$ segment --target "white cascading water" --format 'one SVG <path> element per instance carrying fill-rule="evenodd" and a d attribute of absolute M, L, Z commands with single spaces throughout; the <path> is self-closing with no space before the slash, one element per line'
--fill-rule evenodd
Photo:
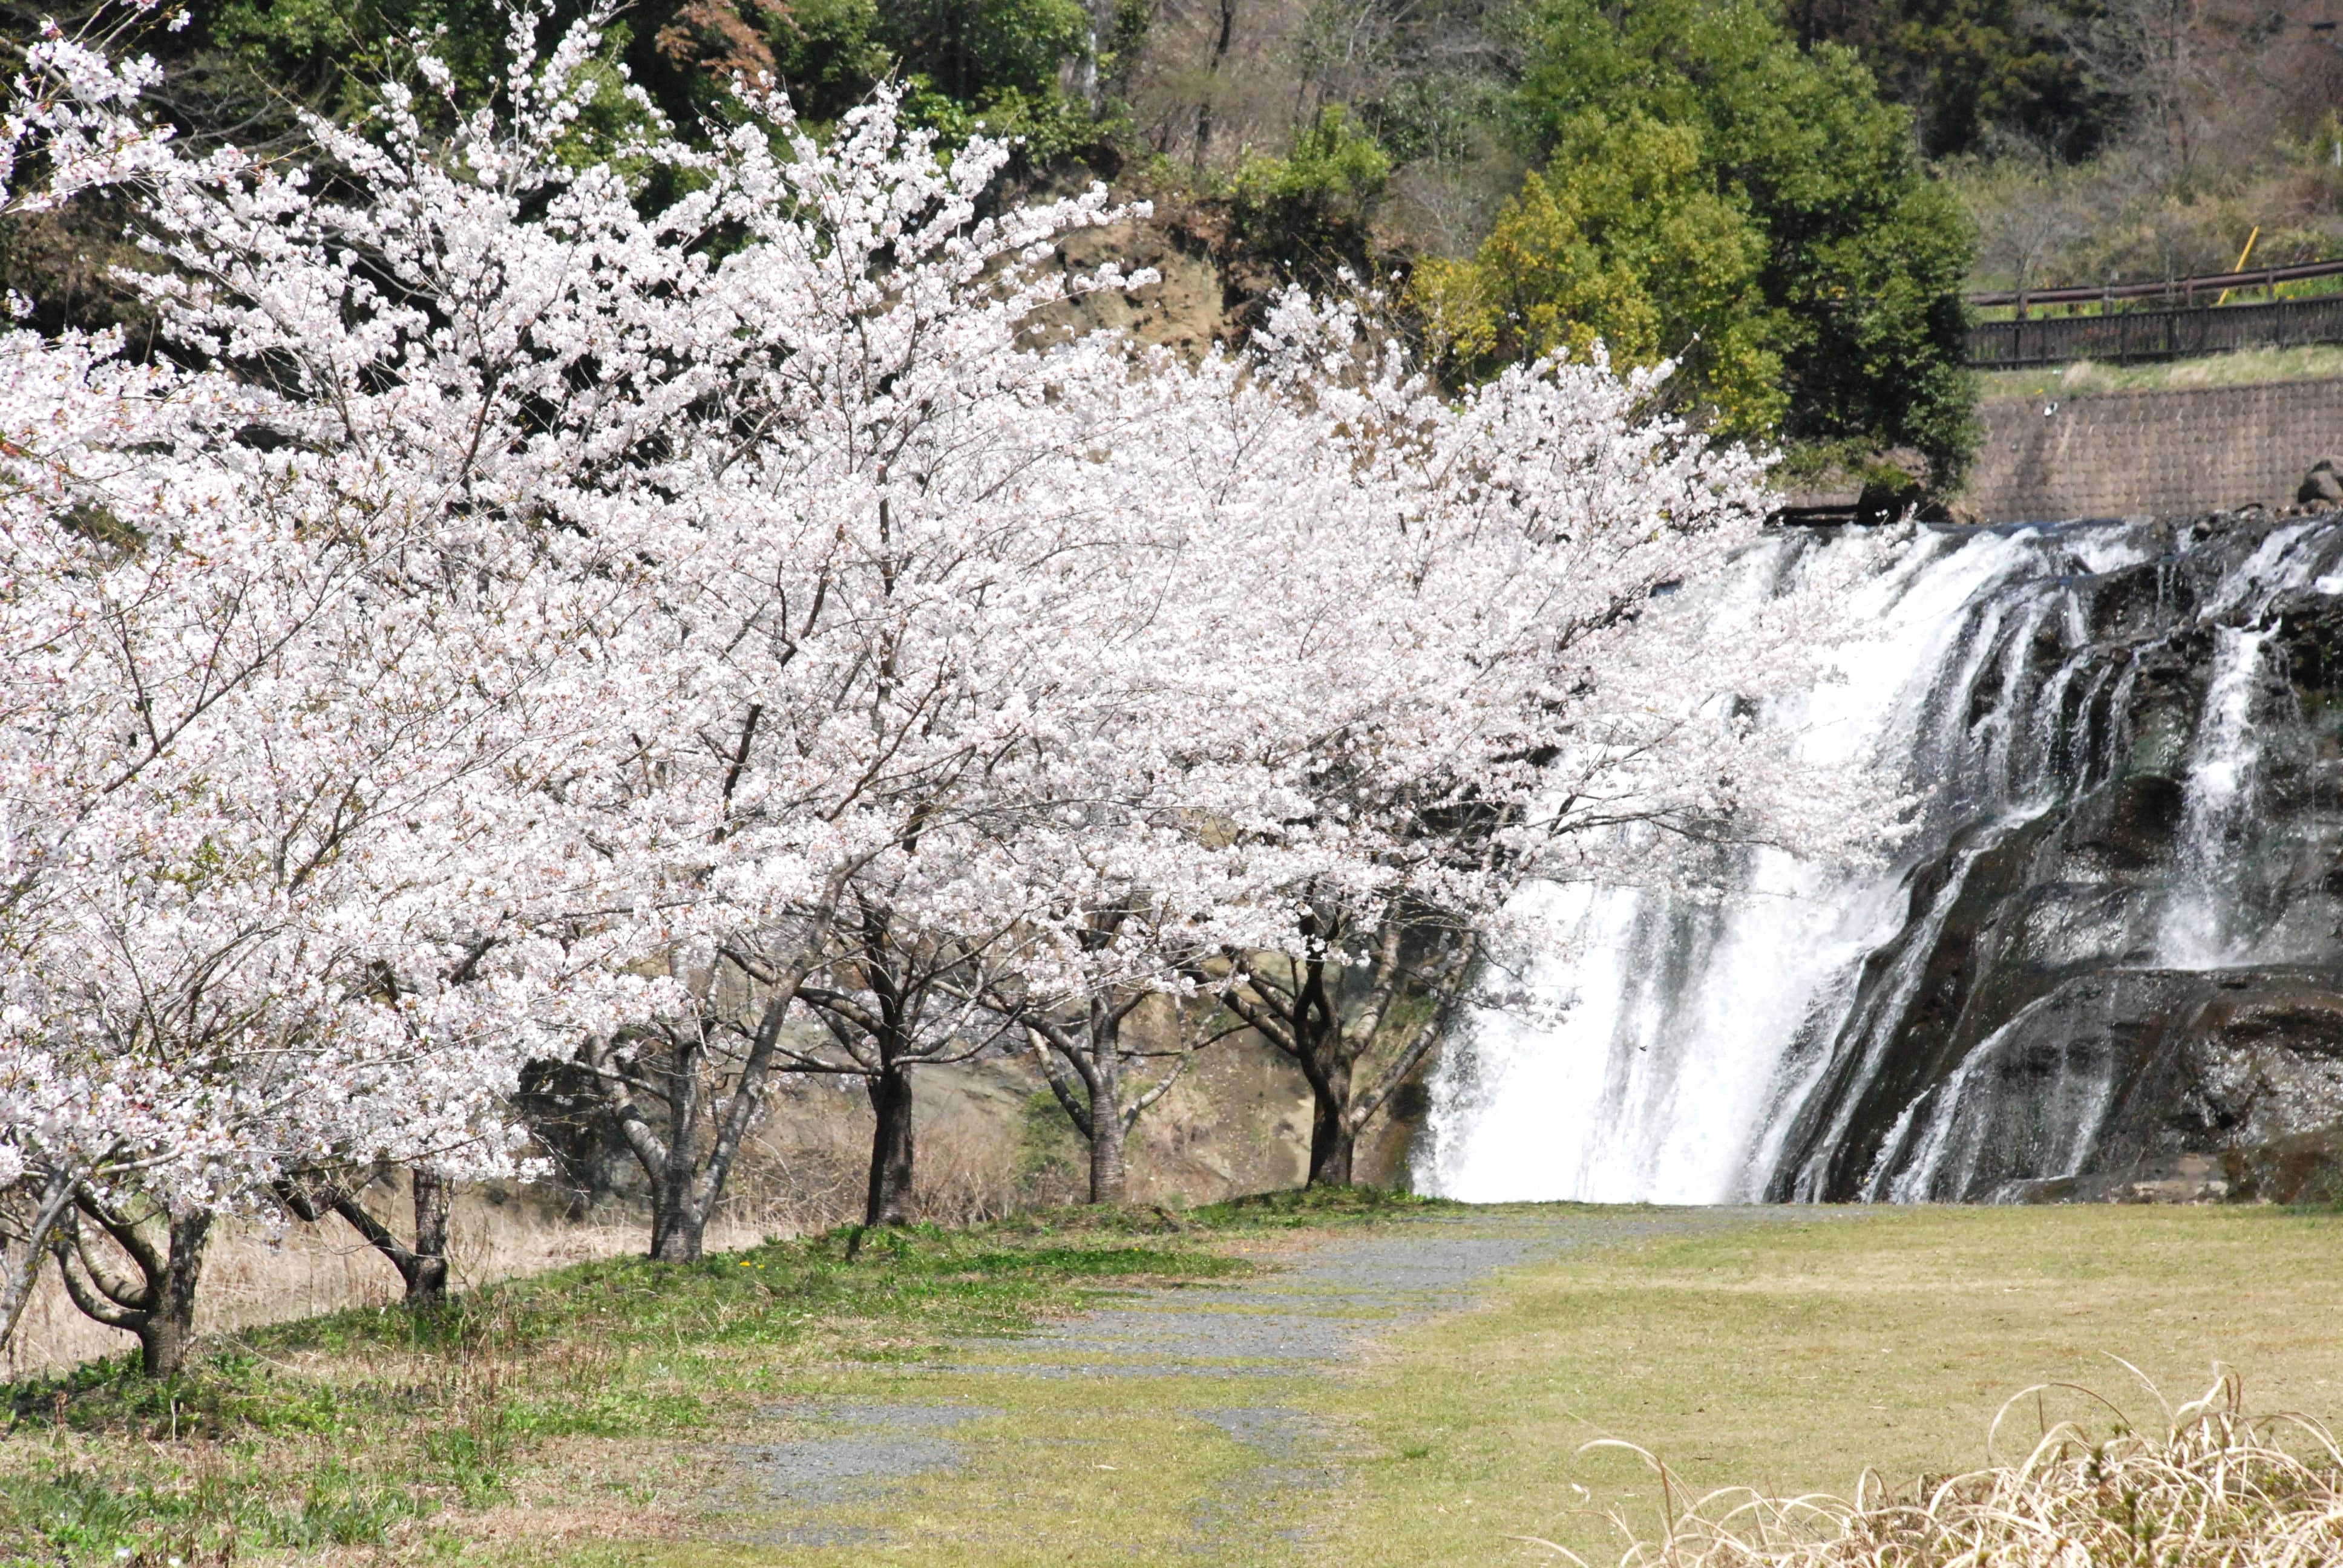
<path fill-rule="evenodd" d="M 1423 1190 L 1469 1201 L 1546 1200 L 1704 1203 L 1758 1200 L 1774 1185 L 1793 1118 L 1828 1064 L 1815 1040 L 1849 1040 L 1874 1056 L 1886 1050 L 1953 894 L 1914 905 L 1907 862 L 1850 873 L 1763 850 L 1745 860 L 1735 892 L 1707 906 L 1639 889 L 1533 887 L 1523 900 L 1557 940 L 1525 967 L 1536 1008 L 1482 1011 L 1442 1062 L 1415 1178 Z M 2055 628 L 2081 642 L 2082 600 L 2057 587 L 2067 575 L 2108 572 L 2151 558 L 2137 529 L 2114 526 L 2052 530 L 1923 531 L 1851 605 L 1864 633 L 1836 654 L 1839 678 L 1809 694 L 1799 742 L 1817 757 L 1915 762 L 1917 787 L 1958 782 L 1975 819 L 1946 863 L 1953 893 L 1977 857 L 2052 804 L 2017 759 L 2032 714 L 2066 699 L 2069 681 L 2123 679 L 2071 658 L 2024 700 L 1971 701 L 1982 683 L 2010 697 L 2036 632 Z M 2238 959 L 2217 848 L 2253 802 L 2255 712 L 2268 634 L 2222 627 L 2203 721 L 2190 743 L 2184 836 L 2204 864 L 2167 908 L 2155 946 L 2166 967 L 2209 967 Z M 1887 1144 L 1918 1155 L 1868 1189 L 1875 1198 L 1926 1197 L 1942 1171 L 1964 1159 L 1959 1089 L 1987 1041 L 1936 1092 L 1912 1103 Z M 2301 546 L 2308 528 L 2279 528 L 2221 587 L 2207 613 L 2304 581 L 2321 552 Z M 2074 1130 L 2043 1152 L 2053 1164 L 2080 1159 L 2107 1091 L 2086 1074 L 2049 1089 L 2054 1116 Z M 1796 541 L 1779 540 L 1753 554 L 1751 583 L 1769 582 Z M 1916 921 L 1921 934 L 1866 982 L 1864 963 Z M 1930 759 L 1994 777 L 1954 781 L 1926 777 Z"/>
<path fill-rule="evenodd" d="M 2203 712 L 2189 750 L 2179 846 L 2183 873 L 2158 920 L 2150 961 L 2158 970 L 2211 970 L 2243 961 L 2251 956 L 2234 848 L 2252 819 L 2257 767 L 2264 732 L 2253 712 L 2266 669 L 2270 633 L 2265 628 L 2222 627 L 2214 629 L 2214 655 Z M 2029 1007 L 1978 1044 L 1937 1091 L 1915 1101 L 1884 1146 L 1893 1152 L 1910 1148 L 1892 1175 L 1875 1174 L 1871 1195 L 1895 1202 L 1921 1201 L 1970 1191 L 1986 1151 L 1989 1109 L 1964 1091 L 2034 1010 Z M 2038 1079 L 2036 1120 L 2044 1133 L 2037 1174 L 2051 1179 L 2072 1176 L 2081 1168 L 2117 1097 L 2113 1063 L 2087 1050 L 2069 1050 Z"/>
<path fill-rule="evenodd" d="M 1537 887 L 1523 894 L 1535 916 L 1560 934 L 1554 952 L 1529 962 L 1528 985 L 1548 1006 L 1537 1016 L 1485 1010 L 1472 1021 L 1468 1050 L 1453 1052 L 1436 1083 L 1423 1186 L 1465 1201 L 1559 1200 L 1707 1203 L 1746 1198 L 1767 1167 L 1765 1134 L 1788 1046 L 1813 1011 L 1903 920 L 1900 874 L 1890 868 L 1854 875 L 1759 850 L 1737 894 L 1710 907 L 1642 890 Z M 1803 744 L 1825 759 L 1887 754 L 1922 712 L 1908 689 L 1935 679 L 1962 650 L 1953 645 L 1962 607 L 2022 565 L 2023 552 L 2000 537 L 1981 537 L 1962 548 L 1930 535 L 1896 568 L 1866 586 L 1855 612 L 1875 632 L 1844 648 L 1837 661 L 1843 679 L 1811 695 Z"/>
<path fill-rule="evenodd" d="M 2217 628 L 2214 666 L 2204 712 L 2189 761 L 2181 844 L 2194 874 L 2167 905 L 2156 941 L 2160 968 L 2190 969 L 2217 968 L 2238 958 L 2235 915 L 2239 903 L 2228 868 L 2235 863 L 2226 850 L 2252 808 L 2254 775 L 2262 731 L 2254 722 L 2254 699 L 2261 683 L 2269 635 L 2264 628 Z"/>
<path fill-rule="evenodd" d="M 2248 962 L 2257 956 L 2238 849 L 2255 824 L 2258 777 L 2267 728 L 2255 709 L 2267 684 L 2272 633 L 2266 627 L 2216 625 L 2207 692 L 2188 750 L 2178 851 L 2180 874 L 2161 912 L 2147 963 L 2159 970 L 2204 970 Z M 1979 1043 L 1937 1091 L 1913 1101 L 1883 1146 L 1892 1153 L 1911 1146 L 1892 1174 L 1874 1172 L 1869 1195 L 1896 1202 L 1929 1201 L 1971 1191 L 1986 1151 L 1990 1108 L 1966 1091 L 2011 1035 L 2028 1022 L 2029 1007 Z M 2039 1179 L 2069 1178 L 2081 1169 L 2117 1098 L 2113 1063 L 2087 1050 L 2067 1049 L 2038 1080 L 2035 1119 L 2045 1141 L 2036 1151 Z M 2305 523 L 2277 529 L 2226 579 L 2204 608 L 2207 615 L 2232 614 L 2305 584 L 2319 562 L 2318 525 Z M 2343 580 L 2323 579 L 2317 586 L 2323 592 L 2343 591 Z"/>

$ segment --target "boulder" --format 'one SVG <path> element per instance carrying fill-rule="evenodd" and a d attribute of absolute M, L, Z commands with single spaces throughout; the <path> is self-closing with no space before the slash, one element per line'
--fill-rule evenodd
<path fill-rule="evenodd" d="M 1928 1101 L 1887 1163 L 1908 1172 L 1894 1195 L 1966 1201 L 2324 1201 L 2343 1191 L 2343 973 L 2305 966 L 2207 970 L 2099 970 L 2074 976 L 2021 1012 L 1963 1062 L 1956 1101 Z"/>
<path fill-rule="evenodd" d="M 2319 459 L 2308 472 L 2297 493 L 2297 504 L 2308 506 L 2343 503 L 2343 458 L 2329 457 Z"/>

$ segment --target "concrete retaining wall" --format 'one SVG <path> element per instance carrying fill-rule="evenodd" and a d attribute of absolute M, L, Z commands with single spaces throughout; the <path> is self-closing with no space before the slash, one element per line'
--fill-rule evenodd
<path fill-rule="evenodd" d="M 1968 507 L 1990 521 L 2042 520 L 2081 517 L 2192 513 L 2258 504 L 2274 508 L 2291 504 L 2305 472 L 2323 455 L 2343 455 L 2343 378 L 2213 387 L 2091 395 L 2074 398 L 1991 397 L 1978 405 L 1984 438 L 1964 498 Z"/>

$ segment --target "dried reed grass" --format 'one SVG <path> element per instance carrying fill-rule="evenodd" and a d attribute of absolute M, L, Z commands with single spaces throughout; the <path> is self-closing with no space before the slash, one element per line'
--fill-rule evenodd
<path fill-rule="evenodd" d="M 314 1225 L 296 1221 L 278 1226 L 235 1219 L 223 1224 L 206 1253 L 197 1301 L 197 1330 L 211 1335 L 358 1306 L 384 1305 L 398 1300 L 404 1287 L 389 1263 L 337 1218 Z M 482 1189 L 458 1192 L 450 1225 L 450 1271 L 458 1289 L 642 1249 L 645 1225 L 622 1211 L 568 1219 L 551 1204 L 517 1196 L 496 1201 Z M 132 1336 L 86 1319 L 72 1305 L 50 1269 L 44 1271 L 17 1334 L 0 1354 L 0 1380 L 49 1372 L 136 1348 Z M 403 1191 L 368 1196 L 402 1231 L 406 1201 Z M 711 1228 L 711 1245 L 740 1245 L 728 1229 Z"/>
<path fill-rule="evenodd" d="M 197 1302 L 198 1333 L 218 1336 L 265 1324 L 399 1300 L 403 1285 L 387 1262 L 337 1218 L 317 1223 L 228 1221 L 218 1229 L 206 1254 Z M 769 1119 L 753 1137 L 704 1238 L 709 1251 L 729 1251 L 830 1229 L 861 1218 L 870 1122 L 859 1094 L 816 1115 Z M 578 1210 L 562 1195 L 470 1187 L 457 1193 L 450 1232 L 451 1279 L 457 1290 L 642 1251 L 649 1222 L 638 1203 Z M 961 1227 L 1003 1217 L 1020 1206 L 1015 1152 L 1010 1133 L 969 1113 L 941 1115 L 921 1127 L 911 1207 L 917 1219 Z M 0 1382 L 47 1372 L 135 1349 L 134 1337 L 94 1322 L 75 1309 L 51 1270 L 44 1271 L 17 1333 L 0 1352 Z M 367 1190 L 367 1200 L 395 1229 L 405 1231 L 409 1201 L 402 1178 Z"/>
<path fill-rule="evenodd" d="M 768 1119 L 749 1139 L 719 1211 L 719 1221 L 739 1231 L 779 1238 L 817 1233 L 860 1221 L 863 1216 L 872 1124 L 860 1091 L 850 1099 Z M 1014 1129 L 973 1109 L 954 1108 L 919 1121 L 910 1208 L 915 1220 L 958 1228 L 1002 1218 L 1024 1205 L 1019 1187 Z"/>
<path fill-rule="evenodd" d="M 1621 1568 L 2328 1568 L 2343 1562 L 2343 1452 L 2325 1425 L 2302 1416 L 2247 1416 L 2237 1374 L 2221 1366 L 2206 1395 L 2173 1409 L 2142 1375 L 2161 1409 L 2162 1432 L 2138 1431 L 2116 1405 L 2081 1385 L 2052 1382 L 2023 1391 L 2004 1405 L 1987 1435 L 1991 1457 L 2012 1412 L 2037 1412 L 2040 1438 L 2022 1459 L 1921 1484 L 1909 1498 L 1891 1498 L 1875 1473 L 1865 1472 L 1852 1500 L 1818 1494 L 1779 1499 L 1741 1487 L 1716 1491 L 1677 1511 L 1680 1483 L 1654 1454 L 1611 1439 L 1587 1447 L 1628 1449 L 1659 1473 L 1669 1520 L 1659 1541 L 1644 1540 L 1614 1515 L 1629 1542 Z M 2048 1422 L 2044 1400 L 2054 1392 L 2078 1393 L 2113 1418 L 2111 1434 L 2095 1439 L 2078 1422 Z M 1585 1560 L 1550 1541 L 1522 1537 L 1581 1564 Z"/>
<path fill-rule="evenodd" d="M 1021 1207 L 1016 1148 L 1010 1130 L 989 1124 L 972 1115 L 962 1113 L 941 1117 L 921 1131 L 910 1205 L 919 1220 L 955 1229 L 1004 1218 Z"/>

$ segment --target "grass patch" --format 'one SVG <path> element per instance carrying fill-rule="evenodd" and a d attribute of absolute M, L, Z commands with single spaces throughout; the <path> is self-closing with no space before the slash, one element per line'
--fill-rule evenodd
<path fill-rule="evenodd" d="M 2029 1383 L 2064 1379 L 2121 1395 L 2129 1376 L 2107 1358 L 2120 1355 L 2167 1388 L 2202 1387 L 2216 1360 L 2237 1366 L 2258 1410 L 2300 1412 L 2333 1424 L 2343 1412 L 2343 1342 L 2327 1330 L 2343 1287 L 2343 1217 L 2265 1209 L 2082 1207 L 1778 1211 L 1752 1225 L 1571 1255 L 1505 1278 L 1487 1307 L 1402 1334 L 1364 1378 L 1337 1392 L 1332 1408 L 1361 1434 L 1362 1460 L 1326 1542 L 1328 1560 L 1360 1565 L 1533 1563 L 1549 1556 L 1521 1538 L 1555 1541 L 1593 1563 L 1617 1562 L 1627 1544 L 1614 1514 L 1646 1541 L 1661 1538 L 1667 1507 L 1654 1476 L 1632 1452 L 1581 1450 L 1590 1440 L 1623 1439 L 1667 1462 L 1680 1503 L 1720 1487 L 1749 1486 L 1773 1496 L 1851 1492 L 1866 1468 L 1896 1493 L 1987 1462 L 1983 1438 L 2004 1400 Z M 2142 1431 L 2157 1427 L 2153 1402 L 2136 1392 L 2125 1399 Z"/>
<path fill-rule="evenodd" d="M 1274 1194 L 1196 1211 L 1063 1209 L 958 1231 L 927 1226 L 870 1232 L 850 1261 L 850 1231 L 776 1242 L 683 1266 L 616 1258 L 484 1286 L 434 1313 L 365 1308 L 249 1331 L 216 1345 L 172 1382 L 147 1382 L 127 1355 L 0 1388 L 0 1562 L 106 1568 L 178 1557 L 184 1568 L 232 1556 L 462 1542 L 493 1531 L 496 1512 L 582 1486 L 590 1503 L 629 1517 L 690 1480 L 689 1447 L 720 1440 L 769 1402 L 860 1367 L 880 1378 L 931 1359 L 949 1342 L 1016 1333 L 1129 1287 L 1227 1279 L 1255 1268 L 1243 1253 L 1306 1230 L 1375 1224 L 1457 1206 L 1363 1188 L 1344 1192 Z M 1192 1440 L 1192 1422 L 1173 1421 L 1163 1442 Z"/>
<path fill-rule="evenodd" d="M 496 1568 L 841 1568 L 879 1559 L 935 1564 L 1527 1564 L 1551 1559 L 1535 1537 L 1608 1563 L 1628 1547 L 1609 1513 L 1656 1543 L 1687 1496 L 1739 1485 L 1775 1497 L 1853 1490 L 1868 1466 L 1865 1506 L 1988 1462 L 1981 1438 L 2005 1399 L 2029 1382 L 2068 1379 L 2126 1399 L 2119 1354 L 2169 1388 L 2199 1387 L 2217 1357 L 2238 1367 L 2256 1409 L 2343 1414 L 2343 1343 L 2327 1330 L 2343 1285 L 2343 1214 L 2262 1209 L 1784 1210 L 1752 1215 L 1543 1210 L 1582 1244 L 1493 1281 L 1483 1306 L 1393 1331 L 1356 1370 L 1241 1376 L 1019 1376 L 1022 1362 L 1084 1357 L 1051 1347 L 938 1348 L 1026 1329 L 1124 1286 L 1226 1281 L 1328 1231 L 1434 1220 L 1438 1238 L 1503 1233 L 1508 1216 L 1388 1192 L 1275 1196 L 1185 1213 L 1061 1211 L 977 1230 L 875 1235 L 849 1264 L 844 1234 L 757 1248 L 684 1269 L 603 1261 L 479 1291 L 437 1317 L 353 1312 L 244 1335 L 175 1386 L 146 1386 L 119 1362 L 5 1391 L 15 1424 L 0 1451 L 0 1556 L 72 1568 L 217 1568 L 228 1560 L 459 1561 Z M 965 1411 L 957 1425 L 880 1432 L 878 1442 L 950 1441 L 957 1461 L 822 1502 L 765 1484 L 759 1458 L 842 1430 L 839 1408 L 893 1403 Z M 1233 1405 L 1303 1420 L 1326 1445 L 1282 1456 L 1228 1419 Z M 2051 1399 L 2003 1422 L 2003 1460 L 2071 1413 Z M 1580 1450 L 1604 1437 L 1635 1442 L 1670 1465 L 1672 1499 L 1632 1452 Z M 2164 1431 L 2151 1400 L 2127 1398 L 2138 1432 Z M 1259 1312 L 1279 1311 L 1275 1282 L 1263 1280 Z"/>
<path fill-rule="evenodd" d="M 1980 395 L 2054 397 L 2116 392 L 2244 385 L 2343 377 L 2343 346 L 2312 346 L 2297 347 L 2255 349 L 2185 360 L 2121 367 L 2087 361 L 2036 369 L 1986 372 L 1977 376 Z"/>
<path fill-rule="evenodd" d="M 1196 1222 L 1221 1230 L 1289 1229 L 1414 1219 L 1435 1215 L 1463 1218 L 1474 1213 L 1474 1206 L 1450 1200 L 1422 1196 L 1398 1190 L 1362 1185 L 1344 1188 L 1292 1190 L 1248 1196 L 1194 1210 Z"/>
<path fill-rule="evenodd" d="M 916 1361 L 948 1341 L 1014 1332 L 1130 1283 L 1222 1278 L 1252 1266 L 1205 1243 L 1246 1228 L 1238 1221 L 1072 1212 L 955 1233 L 930 1227 L 875 1233 L 850 1261 L 847 1232 L 765 1245 L 683 1267 L 614 1259 L 487 1286 L 433 1313 L 369 1308 L 252 1331 L 222 1344 L 169 1383 L 143 1380 L 127 1356 L 0 1388 L 9 1437 L 0 1447 L 0 1561 L 114 1565 L 136 1558 L 220 1559 L 256 1551 L 309 1552 L 398 1542 L 437 1516 L 496 1507 L 528 1485 L 538 1455 L 568 1439 L 646 1446 L 717 1430 L 814 1364 Z"/>

